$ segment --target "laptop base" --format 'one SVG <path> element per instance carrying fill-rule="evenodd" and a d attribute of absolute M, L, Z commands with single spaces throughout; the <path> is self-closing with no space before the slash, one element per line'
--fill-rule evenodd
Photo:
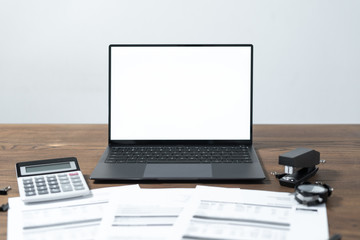
<path fill-rule="evenodd" d="M 249 150 L 253 160 L 253 163 L 213 163 L 209 164 L 205 163 L 180 163 L 182 164 L 174 163 L 104 163 L 110 151 L 110 147 L 107 148 L 90 177 L 93 180 L 110 180 L 143 181 L 188 181 L 235 180 L 261 180 L 265 179 L 265 175 L 263 171 L 260 163 L 252 146 L 250 146 Z"/>

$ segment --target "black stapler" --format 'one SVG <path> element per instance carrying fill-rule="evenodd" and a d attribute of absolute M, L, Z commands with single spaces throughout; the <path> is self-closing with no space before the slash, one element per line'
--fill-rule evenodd
<path fill-rule="evenodd" d="M 304 182 L 311 177 L 315 175 L 319 168 L 315 166 L 321 162 L 325 162 L 324 160 L 320 160 L 320 153 L 314 150 L 305 148 L 298 148 L 291 151 L 283 154 L 279 156 L 279 164 L 285 166 L 285 173 L 281 174 L 273 174 L 279 179 L 280 185 L 288 187 L 295 187 L 300 184 Z"/>

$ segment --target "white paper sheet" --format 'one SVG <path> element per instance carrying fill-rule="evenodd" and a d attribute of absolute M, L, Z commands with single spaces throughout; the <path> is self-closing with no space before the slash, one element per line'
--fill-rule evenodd
<path fill-rule="evenodd" d="M 8 240 L 66 240 L 70 239 L 75 240 L 93 240 L 102 219 L 104 210 L 109 201 L 111 194 L 117 191 L 125 189 L 138 189 L 139 185 L 130 185 L 132 186 L 114 187 L 91 190 L 92 194 L 88 196 L 84 197 L 65 200 L 30 204 L 24 204 L 20 198 L 10 198 L 9 201 L 10 208 L 8 212 Z"/>
<path fill-rule="evenodd" d="M 111 197 L 111 200 L 103 219 L 96 240 L 129 240 L 134 239 L 138 240 L 145 239 L 149 240 L 154 239 L 158 240 L 165 239 L 172 230 L 173 225 L 186 204 L 193 194 L 194 189 L 136 189 L 128 191 L 124 194 L 118 192 Z"/>
<path fill-rule="evenodd" d="M 167 239 L 176 240 L 185 239 L 189 240 L 216 239 L 220 240 L 245 239 L 318 239 L 328 239 L 328 230 L 326 210 L 325 204 L 314 207 L 307 207 L 296 202 L 293 194 L 276 192 L 249 190 L 243 190 L 232 188 L 204 187 L 200 186 L 195 189 L 140 189 L 137 184 L 132 186 L 116 187 L 92 190 L 91 196 L 81 198 L 35 204 L 24 204 L 20 198 L 9 198 L 10 208 L 8 214 L 8 240 L 60 240 L 64 239 L 81 240 L 107 240 L 138 239 L 156 240 Z"/>
<path fill-rule="evenodd" d="M 328 239 L 328 230 L 327 223 L 326 208 L 324 204 L 316 207 L 308 207 L 298 204 L 294 199 L 293 194 L 276 192 L 249 190 L 229 191 L 222 189 L 211 189 L 212 194 L 205 188 L 203 187 L 198 189 L 191 200 L 178 219 L 174 227 L 174 235 L 168 239 L 181 240 L 190 240 L 215 239 L 219 240 L 259 239 L 265 240 L 282 239 Z"/>

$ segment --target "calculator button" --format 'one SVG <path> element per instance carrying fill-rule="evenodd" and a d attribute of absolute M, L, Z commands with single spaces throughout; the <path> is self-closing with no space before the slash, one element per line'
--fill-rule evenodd
<path fill-rule="evenodd" d="M 47 179 L 52 178 L 56 178 L 56 176 L 54 175 L 47 175 L 47 177 L 46 175 Z"/>
<path fill-rule="evenodd" d="M 59 185 L 52 185 L 48 187 L 50 188 L 48 189 L 53 189 L 60 188 Z"/>
<path fill-rule="evenodd" d="M 66 184 L 62 185 L 61 187 L 64 192 L 73 191 L 72 186 L 68 184 L 64 185 Z"/>
<path fill-rule="evenodd" d="M 81 182 L 81 181 L 80 177 L 79 179 L 72 179 L 72 183 L 76 183 Z"/>
<path fill-rule="evenodd" d="M 63 184 L 69 184 L 71 182 L 67 179 L 65 180 L 60 180 L 60 183 Z"/>
<path fill-rule="evenodd" d="M 38 191 L 38 194 L 41 195 L 48 194 L 49 193 L 47 189 L 46 190 L 42 190 Z"/>
<path fill-rule="evenodd" d="M 39 179 L 35 179 L 35 183 L 38 183 L 45 182 L 45 179 L 43 178 L 37 178 Z"/>
<path fill-rule="evenodd" d="M 24 184 L 25 189 L 26 188 L 30 187 L 34 187 L 34 184 L 32 183 L 28 183 L 30 184 Z"/>
<path fill-rule="evenodd" d="M 58 174 L 59 179 L 61 177 L 67 177 L 67 174 Z"/>
<path fill-rule="evenodd" d="M 33 184 L 33 180 L 31 179 L 23 179 L 23 184 Z"/>
<path fill-rule="evenodd" d="M 48 187 L 51 189 L 60 189 L 59 185 L 53 185 Z"/>
<path fill-rule="evenodd" d="M 45 180 L 44 179 L 44 177 L 42 176 L 37 176 L 39 177 L 34 177 L 35 181 L 41 179 Z"/>
<path fill-rule="evenodd" d="M 81 190 L 85 189 L 83 185 L 79 186 L 75 186 L 74 189 L 77 190 Z"/>
<path fill-rule="evenodd" d="M 57 185 L 58 184 L 57 180 L 53 181 L 48 181 L 48 185 Z"/>
<path fill-rule="evenodd" d="M 76 176 L 80 175 L 76 172 L 72 173 L 69 173 L 70 176 Z"/>
<path fill-rule="evenodd" d="M 38 191 L 47 190 L 47 187 L 45 186 L 40 186 L 42 187 L 37 187 L 37 189 Z"/>
<path fill-rule="evenodd" d="M 40 183 L 36 183 L 37 188 L 38 187 L 42 186 L 46 186 L 46 183 L 44 182 L 38 182 Z"/>
<path fill-rule="evenodd" d="M 76 182 L 72 184 L 75 186 L 83 186 L 83 183 L 81 182 Z"/>
<path fill-rule="evenodd" d="M 53 188 L 55 189 L 50 189 L 50 192 L 53 193 L 57 193 L 61 192 L 59 188 Z"/>
<path fill-rule="evenodd" d="M 35 196 L 36 194 L 36 192 L 32 191 L 28 192 L 25 192 L 25 195 L 28 196 Z"/>
<path fill-rule="evenodd" d="M 47 177 L 47 181 L 49 182 L 52 181 L 56 181 L 57 180 L 56 177 Z"/>
<path fill-rule="evenodd" d="M 35 190 L 35 188 L 31 187 L 27 188 L 24 188 L 24 191 L 27 192 L 34 192 Z"/>

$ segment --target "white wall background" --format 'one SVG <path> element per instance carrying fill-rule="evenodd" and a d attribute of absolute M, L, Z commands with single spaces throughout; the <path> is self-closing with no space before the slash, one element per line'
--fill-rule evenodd
<path fill-rule="evenodd" d="M 253 43 L 255 48 L 254 75 L 254 123 L 360 123 L 360 7 L 360 1 L 355 0 L 199 0 L 59 0 L 0 0 L 0 123 L 107 123 L 107 76 L 108 44 L 113 43 Z"/>

